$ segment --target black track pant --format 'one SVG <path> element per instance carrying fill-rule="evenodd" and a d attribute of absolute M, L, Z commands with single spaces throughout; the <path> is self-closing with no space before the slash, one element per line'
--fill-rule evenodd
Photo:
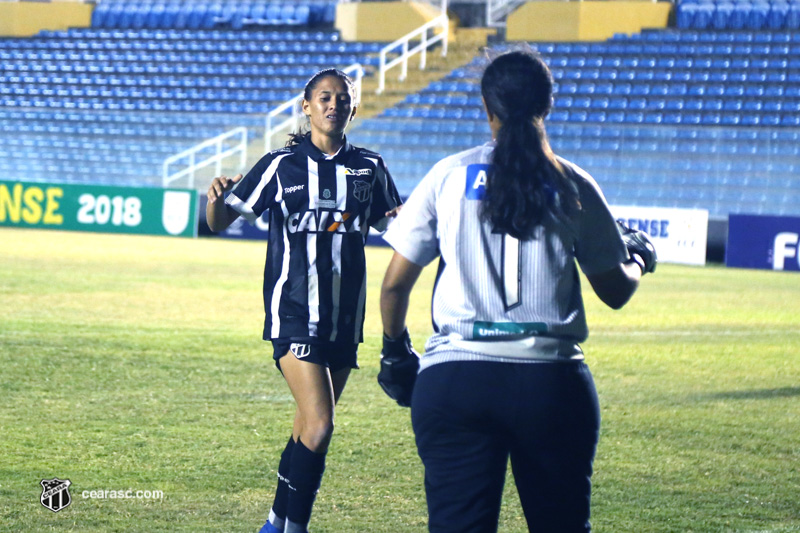
<path fill-rule="evenodd" d="M 428 367 L 418 375 L 412 401 L 412 420 L 419 454 L 425 467 L 425 485 L 429 516 L 429 531 L 435 533 L 490 533 L 496 531 L 507 465 L 510 456 L 515 481 L 529 529 L 533 532 L 572 533 L 590 531 L 589 522 L 592 463 L 598 438 L 600 419 L 596 390 L 589 368 L 582 362 L 546 363 L 448 362 Z"/>

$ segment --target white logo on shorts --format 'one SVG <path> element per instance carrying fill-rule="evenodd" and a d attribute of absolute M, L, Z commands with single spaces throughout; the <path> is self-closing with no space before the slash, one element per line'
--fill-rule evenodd
<path fill-rule="evenodd" d="M 290 350 L 296 358 L 301 359 L 306 357 L 310 355 L 310 351 L 311 345 L 307 344 L 295 343 L 290 344 Z"/>

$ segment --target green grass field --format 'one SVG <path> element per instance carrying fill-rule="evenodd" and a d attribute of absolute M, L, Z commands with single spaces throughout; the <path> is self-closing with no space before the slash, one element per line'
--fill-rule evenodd
<path fill-rule="evenodd" d="M 265 243 L 209 239 L 191 240 L 0 229 L 0 507 L 0 531 L 153 532 L 256 532 L 270 506 L 278 456 L 289 434 L 294 403 L 260 336 L 263 317 L 261 291 Z M 584 346 L 600 395 L 603 424 L 595 467 L 592 521 L 596 532 L 800 532 L 800 278 L 798 274 L 660 265 L 625 309 L 615 312 L 603 307 L 591 293 L 585 295 L 592 335 Z M 361 370 L 354 373 L 337 411 L 337 427 L 311 526 L 313 532 L 422 532 L 426 524 L 422 470 L 414 445 L 408 412 L 385 397 L 376 382 L 380 332 L 377 297 L 389 250 L 369 249 L 370 285 L 365 344 L 360 353 Z M 428 268 L 414 296 L 410 327 L 417 346 L 421 348 L 430 329 L 428 308 L 433 269 Z M 57 514 L 40 505 L 40 479 L 70 478 L 73 503 Z M 500 522 L 502 533 L 527 531 L 510 476 Z M 163 490 L 163 499 L 86 499 L 83 490 Z"/>

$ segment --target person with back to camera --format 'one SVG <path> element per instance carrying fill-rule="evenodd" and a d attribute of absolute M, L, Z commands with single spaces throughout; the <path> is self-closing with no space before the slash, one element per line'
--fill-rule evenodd
<path fill-rule="evenodd" d="M 358 344 L 362 342 L 366 294 L 366 266 L 364 246 L 370 226 L 382 231 L 401 203 L 396 187 L 380 155 L 348 144 L 344 131 L 356 113 L 356 86 L 347 74 L 333 68 L 317 72 L 306 85 L 301 106 L 311 125 L 308 134 L 293 134 L 286 148 L 267 153 L 246 176 L 214 178 L 208 193 L 207 220 L 212 231 L 223 231 L 240 215 L 252 222 L 269 210 L 270 233 L 264 279 L 265 324 L 263 338 L 272 341 L 274 358 L 296 401 L 296 410 L 292 432 L 279 461 L 277 489 L 270 514 L 260 533 L 306 532 L 314 502 L 324 472 L 326 455 L 334 427 L 334 408 L 357 361 Z"/>
<path fill-rule="evenodd" d="M 622 227 L 614 219 L 597 184 L 588 173 L 550 151 L 543 122 L 551 106 L 553 80 L 545 62 L 531 52 L 515 51 L 497 56 L 487 67 L 480 82 L 493 142 L 447 157 L 435 165 L 413 192 L 384 237 L 395 250 L 383 282 L 380 303 L 385 337 L 379 379 L 385 391 L 402 405 L 410 405 L 417 447 L 425 469 L 425 484 L 430 532 L 497 532 L 501 499 L 509 455 L 524 514 L 530 531 L 560 533 L 589 531 L 591 477 L 600 421 L 597 393 L 579 344 L 588 334 L 576 260 L 600 300 L 619 310 L 637 290 L 642 275 L 655 269 L 656 253 L 646 234 Z M 419 360 L 410 343 L 406 323 L 409 295 L 423 267 L 441 256 L 432 302 L 433 334 Z"/>

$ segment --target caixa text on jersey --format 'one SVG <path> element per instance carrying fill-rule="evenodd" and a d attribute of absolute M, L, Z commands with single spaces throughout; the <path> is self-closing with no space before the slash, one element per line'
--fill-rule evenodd
<path fill-rule="evenodd" d="M 337 210 L 326 210 L 318 209 L 290 214 L 285 222 L 289 233 L 352 233 L 361 232 L 361 221 L 359 215 Z"/>

